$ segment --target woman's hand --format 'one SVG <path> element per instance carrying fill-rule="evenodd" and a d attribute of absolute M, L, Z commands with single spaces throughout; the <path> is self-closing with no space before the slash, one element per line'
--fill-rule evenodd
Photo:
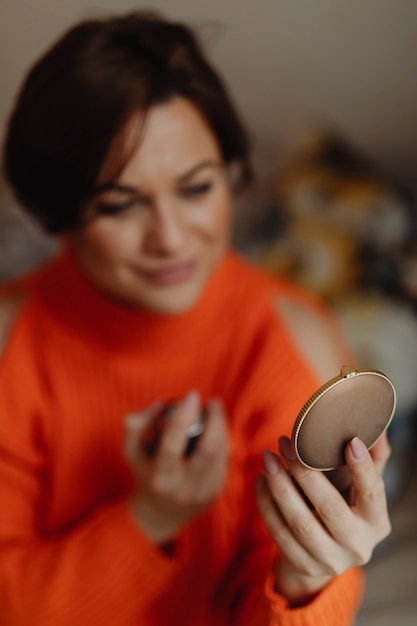
<path fill-rule="evenodd" d="M 269 532 L 280 548 L 281 556 L 276 565 L 276 589 L 294 606 L 306 603 L 335 576 L 353 566 L 362 565 L 368 562 L 375 546 L 389 534 L 391 529 L 387 507 L 384 484 L 381 475 L 389 454 L 388 442 L 384 435 L 370 453 L 358 438 L 353 439 L 346 448 L 346 462 L 351 473 L 353 486 L 351 503 L 347 503 L 342 496 L 323 473 L 306 468 L 295 458 L 288 438 L 282 438 L 279 443 L 280 451 L 288 470 L 276 455 L 266 450 L 263 458 L 265 475 L 259 477 L 257 488 L 258 505 Z M 293 482 L 293 477 L 314 508 L 309 507 Z"/>
<path fill-rule="evenodd" d="M 206 509 L 221 491 L 225 481 L 227 470 L 229 449 L 227 428 L 222 408 L 219 402 L 214 400 L 208 404 L 204 431 L 200 437 L 196 448 L 189 458 L 183 457 L 187 442 L 187 430 L 197 419 L 200 410 L 198 394 L 192 391 L 185 399 L 176 406 L 166 424 L 155 456 L 149 457 L 144 448 L 143 439 L 144 430 L 162 407 L 161 403 L 156 403 L 142 412 L 128 417 L 126 421 L 126 430 L 125 453 L 137 479 L 137 488 L 129 501 L 134 518 L 145 533 L 157 544 L 163 544 L 171 540 L 181 527 L 199 513 Z"/>

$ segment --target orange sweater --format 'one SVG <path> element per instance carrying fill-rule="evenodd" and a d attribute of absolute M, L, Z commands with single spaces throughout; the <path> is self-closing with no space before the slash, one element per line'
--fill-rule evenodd
<path fill-rule="evenodd" d="M 264 448 L 275 449 L 278 436 L 289 433 L 296 414 L 318 382 L 298 352 L 271 305 L 271 296 L 281 292 L 295 298 L 304 298 L 284 283 L 273 283 L 236 256 L 230 254 L 216 270 L 194 310 L 178 316 L 162 316 L 123 309 L 102 296 L 82 276 L 68 255 L 63 255 L 28 282 L 28 296 L 12 328 L 0 365 L 0 623 L 4 626 L 105 626 L 228 625 L 273 626 L 346 626 L 351 623 L 361 595 L 361 571 L 354 569 L 337 578 L 307 606 L 293 610 L 273 589 L 271 566 L 276 551 L 256 508 L 253 486 Z M 126 503 L 133 479 L 122 454 L 124 416 L 158 398 L 183 397 L 190 389 L 198 389 L 204 402 L 213 396 L 222 398 L 228 415 L 232 449 L 229 475 L 224 491 L 208 511 L 188 524 L 176 538 L 175 553 L 168 557 L 148 540 L 131 518 Z"/>

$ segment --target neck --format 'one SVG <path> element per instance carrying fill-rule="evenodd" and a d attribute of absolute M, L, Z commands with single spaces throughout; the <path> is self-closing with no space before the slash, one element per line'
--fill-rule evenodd
<path fill-rule="evenodd" d="M 174 334 L 181 336 L 185 348 L 188 341 L 195 343 L 195 339 L 207 324 L 216 329 L 216 321 L 224 307 L 225 297 L 228 292 L 230 283 L 227 278 L 230 256 L 225 256 L 214 271 L 197 303 L 189 310 L 183 313 L 170 315 L 158 313 L 141 308 L 131 308 L 115 301 L 98 289 L 87 277 L 78 264 L 70 249 L 66 247 L 45 272 L 42 281 L 43 294 L 47 297 L 55 312 L 57 319 L 67 326 L 69 321 L 79 335 L 99 345 L 112 346 L 116 349 L 120 347 L 131 347 L 163 344 Z"/>

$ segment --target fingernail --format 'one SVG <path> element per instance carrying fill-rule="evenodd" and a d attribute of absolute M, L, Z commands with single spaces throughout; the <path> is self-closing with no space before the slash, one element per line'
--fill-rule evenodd
<path fill-rule="evenodd" d="M 214 397 L 210 399 L 207 406 L 211 409 L 217 411 L 218 411 L 222 409 L 222 403 L 220 399 L 216 397 Z"/>
<path fill-rule="evenodd" d="M 140 414 L 136 413 L 132 413 L 125 416 L 125 423 L 126 427 L 130 429 L 134 429 L 140 426 L 140 425 L 143 420 L 143 416 Z"/>
<path fill-rule="evenodd" d="M 198 392 L 193 390 L 193 391 L 189 392 L 184 401 L 184 405 L 186 409 L 190 411 L 194 411 L 198 408 L 199 404 L 199 396 Z"/>
<path fill-rule="evenodd" d="M 278 473 L 279 467 L 279 461 L 275 455 L 269 451 L 265 449 L 262 456 L 263 466 L 265 471 L 268 475 L 272 476 Z"/>
<path fill-rule="evenodd" d="M 287 461 L 292 461 L 296 460 L 296 457 L 292 449 L 291 444 L 288 438 L 282 436 L 279 440 L 279 447 L 280 451 Z"/>
<path fill-rule="evenodd" d="M 363 442 L 357 437 L 354 437 L 351 441 L 351 448 L 352 454 L 355 459 L 355 460 L 360 461 L 364 459 L 366 455 L 367 449 Z"/>

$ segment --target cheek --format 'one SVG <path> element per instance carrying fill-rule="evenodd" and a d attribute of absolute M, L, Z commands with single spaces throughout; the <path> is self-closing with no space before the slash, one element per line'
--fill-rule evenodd
<path fill-rule="evenodd" d="M 84 233 L 82 243 L 84 249 L 89 255 L 93 255 L 98 261 L 105 262 L 111 262 L 116 261 L 124 257 L 131 247 L 137 243 L 136 232 L 135 228 L 129 228 L 127 224 L 124 225 L 118 224 L 113 221 L 113 223 L 99 224 L 95 225 Z"/>
<path fill-rule="evenodd" d="M 211 203 L 207 207 L 207 211 L 204 212 L 204 217 L 202 226 L 204 226 L 206 235 L 215 238 L 219 238 L 223 239 L 228 237 L 231 225 L 231 206 L 232 202 L 230 193 L 226 190 L 221 193 L 217 194 Z"/>

